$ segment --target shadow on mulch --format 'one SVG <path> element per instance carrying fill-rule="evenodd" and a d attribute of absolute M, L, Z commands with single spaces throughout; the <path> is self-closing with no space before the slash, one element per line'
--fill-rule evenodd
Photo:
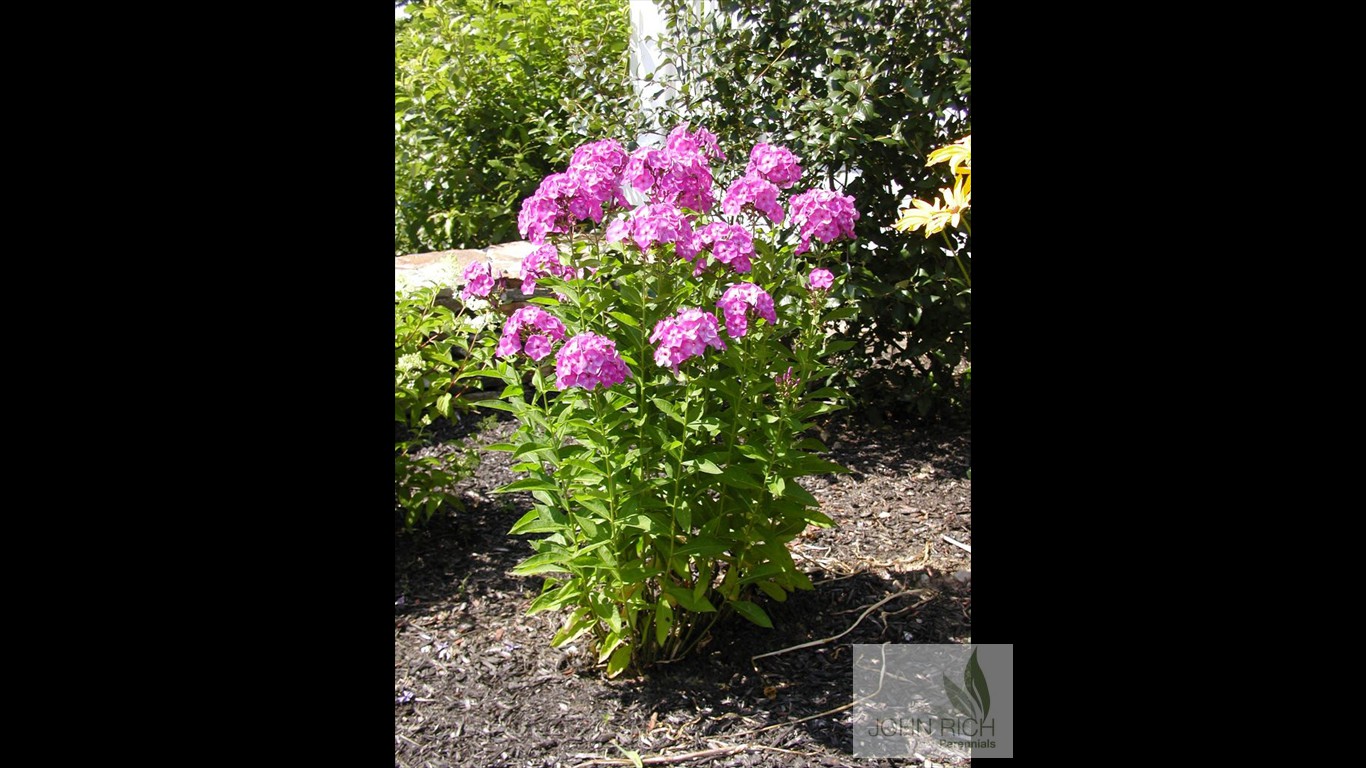
<path fill-rule="evenodd" d="M 865 573 L 817 584 L 812 591 L 793 593 L 786 602 L 765 604 L 776 629 L 759 628 L 738 617 L 713 629 L 710 644 L 679 662 L 659 665 L 623 685 L 618 695 L 624 707 L 657 714 L 659 721 L 705 715 L 687 734 L 684 744 L 716 737 L 794 749 L 813 742 L 849 756 L 853 749 L 848 709 L 831 712 L 853 701 L 851 644 L 961 642 L 970 631 L 955 582 L 924 578 L 925 571 L 889 572 L 886 577 Z M 839 635 L 850 629 L 869 606 L 925 582 L 929 587 L 890 601 L 871 612 L 849 632 L 827 643 L 754 660 L 754 656 Z M 654 744 L 656 749 L 678 745 L 667 741 Z"/>
<path fill-rule="evenodd" d="M 852 701 L 852 647 L 856 643 L 964 643 L 971 634 L 971 586 L 951 574 L 970 565 L 966 553 L 937 541 L 941 529 L 965 539 L 968 531 L 950 527 L 960 495 L 970 494 L 970 444 L 966 429 L 910 429 L 894 424 L 871 426 L 851 417 L 824 426 L 831 459 L 851 468 L 853 475 L 814 477 L 808 486 L 839 525 L 793 543 L 815 586 L 780 603 L 763 599 L 775 629 L 760 628 L 737 616 L 713 627 L 707 640 L 684 659 L 655 666 L 633 677 L 608 680 L 583 650 L 548 646 L 562 616 L 558 613 L 524 615 L 543 578 L 513 576 L 510 569 L 531 553 L 528 537 L 506 533 L 532 502 L 527 494 L 493 495 L 492 490 L 515 479 L 508 453 L 485 453 L 480 471 L 457 488 L 464 509 L 442 511 L 427 527 L 395 535 L 395 623 L 396 765 L 573 766 L 594 758 L 622 758 L 624 748 L 648 756 L 705 750 L 719 743 L 757 745 L 755 749 L 710 759 L 713 766 L 884 766 L 912 764 L 903 760 L 853 760 L 850 709 L 830 712 Z M 504 438 L 514 425 L 500 418 L 478 433 L 467 423 L 442 436 L 445 451 L 466 440 L 487 444 Z M 836 641 L 753 660 L 754 656 L 837 635 Z M 876 608 L 854 626 L 866 609 L 891 595 L 914 590 Z"/>

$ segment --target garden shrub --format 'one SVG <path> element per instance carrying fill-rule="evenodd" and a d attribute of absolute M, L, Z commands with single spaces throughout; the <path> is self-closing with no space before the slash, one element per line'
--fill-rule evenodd
<path fill-rule="evenodd" d="M 395 495 L 396 513 L 406 527 L 428 521 L 444 501 L 460 509 L 460 500 L 450 495 L 452 485 L 478 468 L 478 452 L 472 449 L 460 449 L 439 456 L 420 452 L 429 442 L 428 428 L 438 422 L 471 412 L 472 406 L 462 395 L 478 388 L 478 380 L 461 376 L 465 371 L 480 368 L 492 353 L 492 337 L 485 331 L 491 318 L 487 312 L 454 311 L 437 301 L 439 286 L 427 286 L 396 292 L 395 309 Z M 477 263 L 472 268 L 483 267 L 485 281 L 493 282 L 487 266 Z M 487 301 L 474 306 L 487 307 Z"/>
<path fill-rule="evenodd" d="M 971 295 L 957 261 L 971 271 L 970 232 L 965 230 L 928 240 L 890 227 L 910 198 L 932 198 L 942 180 L 925 166 L 929 151 L 970 132 L 970 0 L 720 0 L 718 13 L 699 13 L 694 0 L 658 0 L 668 19 L 668 33 L 659 41 L 664 59 L 678 66 L 680 83 L 645 83 L 647 104 L 657 92 L 664 102 L 662 122 L 693 120 L 705 124 L 729 145 L 750 145 L 762 141 L 782 143 L 803 158 L 811 178 L 858 199 L 865 215 L 854 226 L 858 237 L 842 254 L 846 296 L 863 304 L 863 322 L 845 337 L 859 342 L 848 354 L 846 384 L 863 405 L 894 406 L 924 415 L 967 398 L 966 379 L 953 374 L 971 359 Z"/>
<path fill-rule="evenodd" d="M 590 136 L 612 135 L 608 112 L 619 109 L 631 98 L 628 76 L 629 19 L 626 0 L 428 0 L 407 5 L 409 17 L 395 22 L 395 254 L 484 246 L 516 239 L 515 207 L 553 169 L 567 162 L 571 150 Z"/>
<path fill-rule="evenodd" d="M 494 448 L 512 452 L 526 476 L 498 492 L 529 491 L 535 503 L 511 532 L 542 534 L 516 573 L 549 575 L 529 611 L 558 609 L 568 613 L 553 645 L 583 637 L 610 675 L 687 653 L 720 618 L 736 613 L 759 626 L 772 627 L 761 599 L 784 600 L 792 590 L 812 588 L 785 546 L 810 525 L 832 524 L 798 478 L 846 470 L 819 457 L 825 446 L 806 434 L 816 418 L 842 407 L 842 392 L 826 384 L 840 372 L 827 362 L 850 345 L 832 338 L 832 323 L 852 320 L 855 309 L 839 301 L 841 278 L 825 268 L 832 243 L 851 237 L 860 214 L 852 198 L 824 189 L 801 189 L 802 161 L 784 147 L 760 144 L 743 156 L 745 173 L 725 188 L 714 179 L 712 164 L 726 161 L 724 149 L 707 130 L 678 126 L 663 147 L 631 151 L 609 139 L 576 149 L 567 171 L 548 176 L 519 210 L 520 232 L 539 247 L 522 263 L 522 275 L 543 293 L 505 322 L 492 367 L 463 375 L 502 377 L 502 399 L 479 403 L 515 413 L 521 424 L 513 439 Z M 648 196 L 648 203 L 629 211 L 622 192 L 627 185 Z"/>

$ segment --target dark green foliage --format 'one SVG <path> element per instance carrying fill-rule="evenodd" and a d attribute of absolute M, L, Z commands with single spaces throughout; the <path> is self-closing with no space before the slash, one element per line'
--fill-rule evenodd
<path fill-rule="evenodd" d="M 532 194 L 543 177 L 566 165 L 574 148 L 589 138 L 626 137 L 618 115 L 630 101 L 627 51 L 629 32 L 627 0 L 428 0 L 407 5 L 410 18 L 395 22 L 395 149 L 395 254 L 474 247 L 520 239 L 515 222 L 522 199 Z"/>
<path fill-rule="evenodd" d="M 859 341 L 850 352 L 848 386 L 862 405 L 913 408 L 922 415 L 966 397 L 970 375 L 953 375 L 970 361 L 970 291 L 964 271 L 972 269 L 969 231 L 952 231 L 927 239 L 923 233 L 902 233 L 889 229 L 908 195 L 931 201 L 953 180 L 942 165 L 926 167 L 927 154 L 970 133 L 970 0 L 775 0 L 768 2 L 721 0 L 722 14 L 697 16 L 690 0 L 658 0 L 671 24 L 661 43 L 666 57 L 677 63 L 684 83 L 677 90 L 648 84 L 646 94 L 661 92 L 667 102 L 657 119 L 666 129 L 682 119 L 706 126 L 727 147 L 747 147 L 760 140 L 785 145 L 800 157 L 806 171 L 797 187 L 830 186 L 854 197 L 862 217 L 855 228 L 859 239 L 848 246 L 846 291 L 862 303 L 861 324 L 848 332 Z M 736 155 L 717 176 L 733 176 L 749 159 Z M 951 257 L 956 250 L 963 268 Z"/>
<path fill-rule="evenodd" d="M 436 287 L 426 287 L 396 294 L 395 310 L 396 430 L 395 457 L 395 508 L 405 527 L 429 520 L 445 501 L 459 508 L 459 501 L 447 494 L 453 484 L 471 473 L 480 463 L 475 450 L 458 450 L 439 455 L 420 450 L 429 445 L 428 427 L 470 412 L 473 407 L 465 397 L 473 383 L 460 377 L 472 364 L 477 369 L 491 354 L 492 340 L 485 330 L 490 322 L 488 314 L 457 313 L 438 303 Z"/>

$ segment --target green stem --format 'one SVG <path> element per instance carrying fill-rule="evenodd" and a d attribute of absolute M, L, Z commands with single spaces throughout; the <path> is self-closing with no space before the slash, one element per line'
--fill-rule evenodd
<path fill-rule="evenodd" d="M 953 244 L 948 238 L 946 233 L 942 230 L 939 232 L 944 239 L 964 276 L 966 284 L 970 289 L 971 283 L 970 277 L 961 260 L 956 249 Z M 965 224 L 967 220 L 963 220 Z"/>
<path fill-rule="evenodd" d="M 681 478 L 684 470 L 683 463 L 687 450 L 687 445 L 690 422 L 689 415 L 689 407 L 691 399 L 689 391 L 690 380 L 685 379 L 683 402 L 683 420 L 682 445 L 679 449 L 678 460 L 675 476 L 675 486 L 670 502 L 670 517 L 669 554 L 664 568 L 666 579 L 672 570 L 672 561 L 676 545 L 676 537 L 677 510 L 681 494 Z"/>
<path fill-rule="evenodd" d="M 611 546 L 615 555 L 618 530 L 615 521 L 617 506 L 617 496 L 615 488 L 614 471 L 612 466 L 610 446 L 603 446 L 602 454 L 607 476 L 609 499 L 608 498 L 609 524 L 613 544 Z M 606 389 L 594 389 L 592 396 L 597 421 L 596 425 L 606 438 L 604 407 L 606 395 Z"/>

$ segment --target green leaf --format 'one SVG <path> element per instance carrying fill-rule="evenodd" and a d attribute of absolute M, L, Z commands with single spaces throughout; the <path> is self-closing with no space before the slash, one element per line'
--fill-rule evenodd
<path fill-rule="evenodd" d="M 783 474 L 788 477 L 795 477 L 805 475 L 830 474 L 841 474 L 850 473 L 849 469 L 841 465 L 809 455 L 799 455 L 787 461 L 787 467 L 783 470 Z"/>
<path fill-rule="evenodd" d="M 637 319 L 626 313 L 618 311 L 612 311 L 607 314 L 625 325 L 634 328 L 640 328 L 639 322 Z"/>
<path fill-rule="evenodd" d="M 833 527 L 835 524 L 833 520 L 823 513 L 813 508 L 805 508 L 800 513 L 801 517 L 811 523 L 819 527 L 826 528 Z"/>
<path fill-rule="evenodd" d="M 680 556 L 690 556 L 695 555 L 707 557 L 722 553 L 734 546 L 731 542 L 704 536 L 699 536 L 691 539 L 684 545 L 675 549 L 675 555 Z"/>
<path fill-rule="evenodd" d="M 677 505 L 674 511 L 674 518 L 681 531 L 685 533 L 689 532 L 692 526 L 691 509 L 689 505 L 685 502 Z"/>
<path fill-rule="evenodd" d="M 514 525 L 508 533 L 512 535 L 528 533 L 551 532 L 559 531 L 563 528 L 563 524 L 544 518 L 540 510 L 535 509 L 522 516 Z"/>
<path fill-rule="evenodd" d="M 516 414 L 520 414 L 522 410 L 519 406 L 525 407 L 524 403 L 513 404 L 505 401 L 493 399 L 482 400 L 474 401 L 475 407 L 506 411 Z"/>
<path fill-rule="evenodd" d="M 618 749 L 629 759 L 635 768 L 644 768 L 643 762 L 639 753 L 633 750 L 618 745 Z M 613 675 L 610 663 L 609 662 L 608 674 L 610 678 Z"/>
<path fill-rule="evenodd" d="M 524 388 L 520 385 L 509 385 L 504 389 L 499 397 L 505 399 L 513 397 L 522 397 L 524 394 Z"/>
<path fill-rule="evenodd" d="M 819 501 L 795 481 L 786 487 L 786 497 L 803 504 L 813 506 L 819 506 Z"/>
<path fill-rule="evenodd" d="M 782 498 L 783 497 L 786 484 L 783 477 L 776 477 L 768 483 L 768 488 L 769 490 L 775 498 Z"/>
<path fill-rule="evenodd" d="M 788 593 L 783 588 L 771 581 L 766 580 L 757 582 L 758 588 L 771 598 L 778 602 L 784 602 L 788 597 Z"/>
<path fill-rule="evenodd" d="M 651 517 L 642 513 L 623 517 L 617 521 L 620 526 L 627 527 L 638 528 L 645 532 L 651 532 L 655 529 L 655 524 Z"/>
<path fill-rule="evenodd" d="M 770 578 L 780 574 L 785 570 L 784 564 L 779 562 L 766 562 L 752 568 L 747 571 L 744 576 L 740 579 L 739 583 L 743 585 Z"/>
<path fill-rule="evenodd" d="M 558 647 L 574 639 L 590 628 L 596 622 L 588 608 L 582 606 L 573 613 L 562 628 L 552 637 L 551 642 L 552 647 Z"/>
<path fill-rule="evenodd" d="M 716 608 L 704 597 L 696 597 L 692 591 L 676 586 L 670 585 L 665 587 L 665 593 L 672 597 L 685 609 L 697 613 L 715 612 Z"/>
<path fill-rule="evenodd" d="M 572 582 L 567 582 L 546 590 L 532 602 L 527 611 L 527 615 L 533 615 L 543 610 L 554 609 L 574 600 L 582 594 L 582 585 Z M 553 579 L 548 579 L 547 584 L 553 583 Z"/>
<path fill-rule="evenodd" d="M 765 612 L 756 603 L 740 600 L 742 601 L 733 601 L 730 603 L 740 615 L 757 625 L 767 628 L 772 628 L 773 624 Z"/>
<path fill-rule="evenodd" d="M 662 599 L 656 605 L 655 628 L 656 639 L 658 645 L 663 646 L 672 628 L 674 620 L 672 606 L 666 601 Z"/>
<path fill-rule="evenodd" d="M 543 443 L 535 442 L 528 442 L 518 447 L 514 453 L 512 458 L 519 458 L 525 455 L 539 451 L 549 450 L 549 447 Z"/>
<path fill-rule="evenodd" d="M 753 477 L 739 467 L 735 466 L 728 466 L 721 474 L 722 478 L 732 485 L 743 488 L 747 488 L 755 490 L 763 490 L 764 486 L 755 481 Z"/>
<path fill-rule="evenodd" d="M 532 556 L 512 569 L 513 573 L 519 575 L 531 575 L 550 572 L 570 573 L 570 571 L 562 565 L 567 558 L 566 552 L 549 552 Z"/>
<path fill-rule="evenodd" d="M 700 459 L 690 463 L 698 470 L 705 473 L 718 475 L 723 474 L 723 470 L 713 462 L 707 459 Z"/>
<path fill-rule="evenodd" d="M 584 497 L 576 497 L 574 500 L 581 506 L 597 515 L 600 520 L 607 520 L 611 517 L 606 506 L 600 500 Z"/>
<path fill-rule="evenodd" d="M 508 493 L 520 491 L 542 490 L 551 491 L 559 491 L 558 486 L 554 483 L 547 480 L 536 478 L 526 478 L 496 489 L 493 493 Z"/>

